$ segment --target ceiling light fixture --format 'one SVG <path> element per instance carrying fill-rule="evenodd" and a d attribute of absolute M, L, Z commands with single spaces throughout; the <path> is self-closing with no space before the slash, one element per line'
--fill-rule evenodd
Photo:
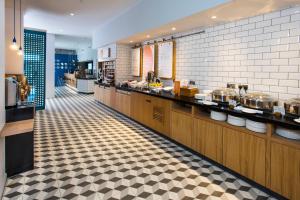
<path fill-rule="evenodd" d="M 132 39 L 130 42 L 131 43 L 133 43 Z"/>
<path fill-rule="evenodd" d="M 18 49 L 17 44 L 16 38 L 15 35 L 15 24 L 16 26 L 15 21 L 15 11 L 16 7 L 15 2 L 16 4 L 15 0 L 14 1 L 14 34 L 11 46 L 9 47 L 13 50 L 17 50 Z"/>
<path fill-rule="evenodd" d="M 22 23 L 22 6 L 21 1 L 23 0 L 20 0 L 20 23 L 19 21 L 20 25 L 19 23 L 20 29 L 20 44 L 18 52 L 18 55 L 22 56 L 23 55 L 22 42 L 22 25 L 21 27 Z"/>
<path fill-rule="evenodd" d="M 70 13 L 70 16 L 74 16 L 75 14 L 74 13 Z"/>
<path fill-rule="evenodd" d="M 216 19 L 218 17 L 216 16 L 212 16 L 211 19 Z"/>
<path fill-rule="evenodd" d="M 176 27 L 172 27 L 172 31 L 175 31 L 176 29 Z"/>

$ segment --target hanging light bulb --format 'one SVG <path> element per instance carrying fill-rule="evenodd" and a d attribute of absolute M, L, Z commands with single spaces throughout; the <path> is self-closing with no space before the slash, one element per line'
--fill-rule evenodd
<path fill-rule="evenodd" d="M 20 46 L 18 51 L 18 55 L 21 56 L 23 55 L 23 51 L 21 46 Z"/>
<path fill-rule="evenodd" d="M 20 20 L 19 24 L 20 28 L 19 26 L 20 30 L 19 29 L 20 32 L 20 45 L 18 51 L 18 55 L 21 56 L 23 55 L 22 42 L 22 6 L 21 1 L 23 0 L 20 0 L 20 7 L 19 5 L 20 11 Z"/>
<path fill-rule="evenodd" d="M 15 35 L 15 11 L 16 5 L 15 4 L 15 0 L 14 1 L 14 35 L 11 46 L 9 47 L 13 50 L 17 50 L 18 49 L 17 44 L 16 38 Z"/>
<path fill-rule="evenodd" d="M 12 50 L 17 50 L 18 48 L 16 41 L 16 39 L 14 36 L 12 43 L 10 47 Z"/>

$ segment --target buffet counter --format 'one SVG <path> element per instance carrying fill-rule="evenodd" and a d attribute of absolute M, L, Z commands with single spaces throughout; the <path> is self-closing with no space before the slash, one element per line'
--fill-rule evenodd
<path fill-rule="evenodd" d="M 275 117 L 272 113 L 268 112 L 264 112 L 263 114 L 251 114 L 242 112 L 242 111 L 231 109 L 225 104 L 220 104 L 216 106 L 214 105 L 206 105 L 204 104 L 200 101 L 194 98 L 182 96 L 175 96 L 170 93 L 163 93 L 165 92 L 158 93 L 146 91 L 136 90 L 138 89 L 127 88 L 117 87 L 117 89 L 127 91 L 135 92 L 143 94 L 170 100 L 180 103 L 197 106 L 198 107 L 203 109 L 212 110 L 219 112 L 223 112 L 232 115 L 239 117 L 242 117 L 256 121 L 267 123 L 274 123 L 272 124 L 283 126 L 292 129 L 300 130 L 300 123 L 294 122 L 295 117 L 288 115 L 287 115 L 283 117 Z"/>
<path fill-rule="evenodd" d="M 94 93 L 93 86 L 94 88 L 94 83 L 96 79 L 94 78 L 77 78 L 77 91 L 81 93 L 85 93 L 89 94 Z"/>
<path fill-rule="evenodd" d="M 280 126 L 291 129 L 300 130 L 300 124 L 296 123 L 290 117 L 278 118 L 274 117 L 271 113 L 257 114 L 248 114 L 236 110 L 230 109 L 225 105 L 212 106 L 203 104 L 193 98 L 172 95 L 167 93 L 154 93 L 132 89 L 100 86 L 95 83 L 94 88 L 96 100 L 114 109 L 138 122 L 175 141 L 195 152 L 210 159 L 248 179 L 289 199 L 300 199 L 300 175 L 299 171 L 300 167 L 300 141 L 288 139 L 275 134 L 276 128 Z M 255 122 L 262 122 L 267 125 L 264 133 L 253 132 L 245 127 L 234 126 L 225 121 L 218 121 L 211 119 L 211 111 L 221 112 L 225 114 L 252 120 Z"/>

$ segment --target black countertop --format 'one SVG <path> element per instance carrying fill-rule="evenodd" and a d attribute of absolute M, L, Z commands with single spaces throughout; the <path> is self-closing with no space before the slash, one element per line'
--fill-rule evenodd
<path fill-rule="evenodd" d="M 104 86 L 105 88 L 114 87 L 116 86 L 110 84 L 104 83 L 99 83 L 98 81 L 94 81 L 95 84 L 99 86 Z"/>
<path fill-rule="evenodd" d="M 96 80 L 96 78 L 77 78 L 75 79 L 82 80 Z"/>
<path fill-rule="evenodd" d="M 285 127 L 291 129 L 300 130 L 300 123 L 294 122 L 295 117 L 287 115 L 283 117 L 279 118 L 275 117 L 272 113 L 268 113 L 264 112 L 264 114 L 251 114 L 245 113 L 241 111 L 231 109 L 226 105 L 210 106 L 212 105 L 204 105 L 194 98 L 187 97 L 181 96 L 175 96 L 169 93 L 161 92 L 163 93 L 156 93 L 147 91 L 143 91 L 135 89 L 129 88 L 120 87 L 116 87 L 116 89 L 127 91 L 136 92 L 156 97 L 158 97 L 170 100 L 181 103 L 186 104 L 197 106 L 198 106 L 202 109 L 207 109 L 220 112 L 223 112 L 234 116 L 241 117 L 260 122 L 269 123 L 271 123 L 275 125 Z"/>
<path fill-rule="evenodd" d="M 25 102 L 27 103 L 23 103 L 20 105 L 16 105 L 18 106 L 6 108 L 6 123 L 7 123 L 24 120 L 31 119 L 33 119 L 35 114 L 35 106 L 34 102 Z"/>

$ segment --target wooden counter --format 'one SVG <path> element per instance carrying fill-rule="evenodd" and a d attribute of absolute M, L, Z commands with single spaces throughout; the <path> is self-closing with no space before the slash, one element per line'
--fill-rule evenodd
<path fill-rule="evenodd" d="M 96 85 L 95 88 L 95 99 L 107 105 L 118 105 L 113 108 L 152 129 L 213 160 L 226 167 L 251 180 L 289 199 L 296 200 L 300 199 L 300 141 L 296 141 L 283 138 L 275 134 L 275 125 L 271 123 L 267 123 L 267 132 L 263 134 L 254 132 L 249 130 L 244 127 L 239 127 L 231 125 L 226 122 L 217 121 L 210 119 L 209 112 L 204 111 L 198 105 L 192 105 L 136 92 L 126 92 L 110 89 L 111 93 L 107 94 L 104 89 Z M 114 100 L 112 97 L 108 103 L 104 100 L 106 95 L 112 95 L 112 93 L 116 94 Z M 122 99 L 127 97 L 127 100 Z"/>
<path fill-rule="evenodd" d="M 6 123 L 4 127 L 1 132 L 1 137 L 6 137 L 14 135 L 22 134 L 23 133 L 32 132 L 34 127 L 34 119 L 28 119 L 30 120 L 25 120 L 14 122 Z"/>

